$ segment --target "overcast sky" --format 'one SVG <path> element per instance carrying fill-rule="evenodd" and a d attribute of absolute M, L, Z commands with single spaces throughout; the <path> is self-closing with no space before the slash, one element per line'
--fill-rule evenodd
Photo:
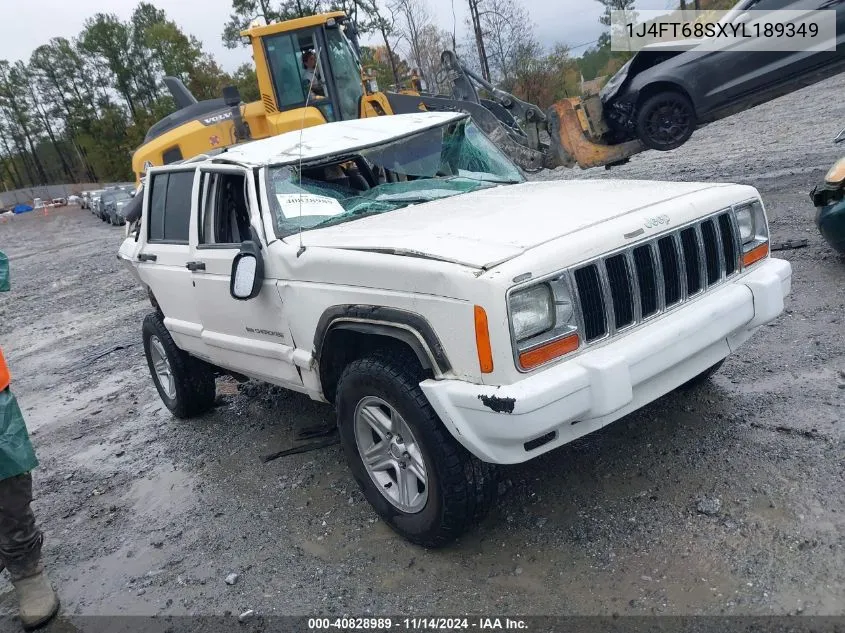
<path fill-rule="evenodd" d="M 79 33 L 85 20 L 99 11 L 114 13 L 126 20 L 140 0 L 30 0 L 26 1 L 2 0 L 5 5 L 4 18 L 0 23 L 0 59 L 27 60 L 33 50 L 53 37 L 62 36 L 69 38 Z M 603 7 L 594 0 L 523 0 L 534 24 L 537 37 L 543 45 L 550 47 L 559 41 L 574 47 L 596 40 L 603 28 L 597 21 Z M 200 39 L 208 52 L 212 53 L 225 70 L 232 71 L 241 63 L 252 61 L 246 49 L 229 50 L 222 45 L 220 35 L 231 10 L 231 0 L 152 0 L 153 4 L 162 9 L 184 30 Z M 464 21 L 467 13 L 466 0 L 426 0 L 437 24 L 451 33 L 454 24 L 459 41 L 465 32 Z M 670 0 L 637 0 L 636 7 L 643 9 L 661 9 L 669 6 Z M 582 46 L 572 52 L 579 56 L 586 47 Z"/>

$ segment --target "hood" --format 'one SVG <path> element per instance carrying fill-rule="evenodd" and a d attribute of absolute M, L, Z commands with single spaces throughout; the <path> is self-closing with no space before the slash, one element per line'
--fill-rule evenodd
<path fill-rule="evenodd" d="M 372 251 L 442 260 L 481 269 L 487 269 L 520 255 L 529 249 L 600 223 L 637 211 L 654 204 L 720 185 L 711 183 L 682 183 L 614 180 L 583 180 L 573 181 L 535 182 L 496 187 L 432 202 L 414 205 L 393 211 L 303 233 L 302 242 L 306 246 Z"/>
<path fill-rule="evenodd" d="M 637 75 L 701 44 L 701 40 L 673 40 L 671 41 L 653 43 L 643 47 L 611 77 L 599 93 L 602 102 L 606 103 L 614 98 L 628 79 L 632 79 Z"/>

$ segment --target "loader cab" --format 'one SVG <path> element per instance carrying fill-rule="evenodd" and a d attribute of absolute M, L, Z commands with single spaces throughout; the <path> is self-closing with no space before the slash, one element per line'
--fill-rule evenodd
<path fill-rule="evenodd" d="M 308 125 L 359 118 L 362 114 L 363 82 L 354 25 L 343 12 L 333 12 L 262 26 L 255 26 L 242 33 L 252 44 L 262 102 L 272 126 L 284 131 L 301 126 L 302 119 Z"/>

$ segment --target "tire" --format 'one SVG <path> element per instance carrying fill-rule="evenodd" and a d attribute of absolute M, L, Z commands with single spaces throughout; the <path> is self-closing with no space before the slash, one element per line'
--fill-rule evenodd
<path fill-rule="evenodd" d="M 161 317 L 156 313 L 150 313 L 144 319 L 142 329 L 144 349 L 152 379 L 164 404 L 177 418 L 184 419 L 199 415 L 211 409 L 215 401 L 216 391 L 214 374 L 204 362 L 194 358 L 178 348 L 164 325 Z M 158 373 L 166 368 L 172 377 L 172 384 L 162 385 L 163 378 Z"/>
<path fill-rule="evenodd" d="M 668 151 L 681 146 L 690 138 L 696 126 L 696 120 L 695 111 L 691 102 L 684 94 L 676 91 L 664 91 L 646 99 L 637 110 L 636 121 L 636 132 L 638 137 L 648 148 L 663 151 Z"/>
<path fill-rule="evenodd" d="M 680 389 L 685 390 L 693 389 L 705 383 L 720 369 L 725 361 L 725 359 L 723 359 L 718 362 L 694 377 L 679 387 Z"/>
<path fill-rule="evenodd" d="M 426 378 L 415 357 L 402 351 L 383 351 L 351 362 L 344 370 L 338 383 L 335 402 L 341 442 L 351 471 L 369 502 L 384 521 L 396 532 L 413 543 L 430 548 L 441 547 L 448 544 L 478 522 L 494 503 L 498 489 L 497 470 L 494 465 L 481 462 L 458 443 L 440 421 L 418 384 Z M 372 475 L 364 463 L 361 447 L 368 443 L 390 449 L 379 452 L 388 460 L 394 457 L 393 466 Z M 376 410 L 386 415 L 392 411 L 400 417 L 390 419 L 394 435 L 383 435 L 366 422 L 365 412 Z M 413 478 L 417 489 L 411 487 L 406 508 L 390 494 L 401 495 L 400 476 Z M 402 445 L 409 450 L 404 453 L 404 461 L 410 465 L 400 470 Z M 421 464 L 425 482 L 418 478 Z"/>

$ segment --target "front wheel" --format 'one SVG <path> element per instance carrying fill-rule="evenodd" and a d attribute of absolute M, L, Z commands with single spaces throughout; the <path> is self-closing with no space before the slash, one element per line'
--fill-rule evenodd
<path fill-rule="evenodd" d="M 441 423 L 418 384 L 425 378 L 415 358 L 401 353 L 380 352 L 351 362 L 344 371 L 337 386 L 336 405 L 341 442 L 351 471 L 370 503 L 382 519 L 398 533 L 410 541 L 426 547 L 439 547 L 448 544 L 476 523 L 494 503 L 498 485 L 495 466 L 480 461 L 463 448 Z"/>
<path fill-rule="evenodd" d="M 695 129 L 696 123 L 695 112 L 691 102 L 685 95 L 675 91 L 666 91 L 647 98 L 638 109 L 636 117 L 636 132 L 643 144 L 652 149 L 666 151 L 679 147 L 689 139 Z"/>
<path fill-rule="evenodd" d="M 164 404 L 177 418 L 189 418 L 202 414 L 213 407 L 216 395 L 216 388 L 214 375 L 207 365 L 177 347 L 158 313 L 151 313 L 144 320 L 142 328 L 144 349 L 151 375 L 154 383 Z"/>

